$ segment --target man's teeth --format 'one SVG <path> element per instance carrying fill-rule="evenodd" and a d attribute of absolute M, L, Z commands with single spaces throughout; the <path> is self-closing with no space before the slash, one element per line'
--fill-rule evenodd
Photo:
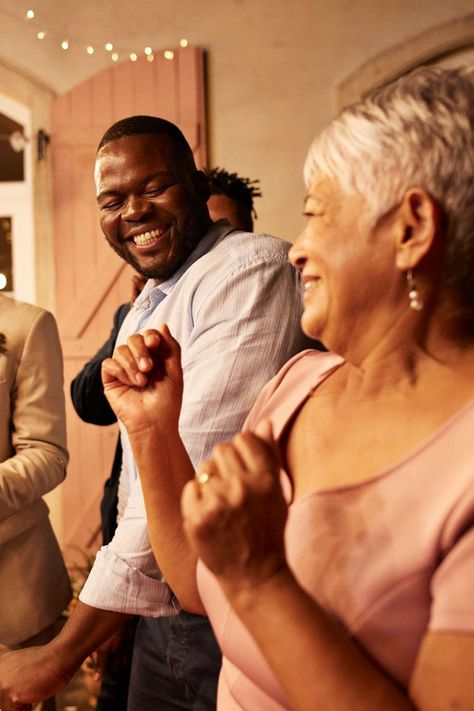
<path fill-rule="evenodd" d="M 153 230 L 134 236 L 133 239 L 134 243 L 138 246 L 145 246 L 152 243 L 158 237 L 162 236 L 166 230 L 164 229 L 157 230 Z"/>

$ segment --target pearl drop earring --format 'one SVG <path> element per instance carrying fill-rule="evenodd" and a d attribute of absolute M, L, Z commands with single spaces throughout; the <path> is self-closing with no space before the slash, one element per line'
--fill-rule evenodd
<path fill-rule="evenodd" d="M 407 284 L 408 290 L 408 295 L 410 308 L 416 311 L 420 311 L 423 309 L 424 305 L 419 293 L 419 292 L 413 273 L 413 269 L 408 269 L 406 273 Z"/>

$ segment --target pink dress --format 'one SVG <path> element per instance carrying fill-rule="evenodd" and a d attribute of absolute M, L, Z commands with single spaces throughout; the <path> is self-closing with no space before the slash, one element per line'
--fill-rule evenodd
<path fill-rule="evenodd" d="M 366 651 L 403 687 L 408 684 L 421 640 L 427 631 L 474 632 L 474 399 L 400 462 L 365 482 L 310 493 L 291 505 L 286 531 L 286 540 L 289 563 L 301 585 L 330 615 L 335 616 Z M 218 706 L 219 711 L 279 711 L 290 708 L 283 691 L 250 635 L 230 607 L 211 573 L 201 562 L 198 567 L 198 582 L 201 595 L 223 653 L 223 664 L 219 683 Z M 247 421 L 247 428 L 252 429 L 261 418 L 271 419 L 276 437 L 280 436 L 286 424 L 310 393 L 343 359 L 332 354 L 306 351 L 293 358 L 263 390 Z"/>

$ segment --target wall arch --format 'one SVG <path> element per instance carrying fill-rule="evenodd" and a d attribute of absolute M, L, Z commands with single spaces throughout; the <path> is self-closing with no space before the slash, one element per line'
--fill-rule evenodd
<path fill-rule="evenodd" d="M 474 12 L 464 17 L 435 27 L 387 49 L 370 59 L 359 67 L 340 82 L 337 88 L 337 105 L 338 109 L 357 100 L 375 87 L 393 80 L 420 65 L 437 63 L 448 64 L 460 63 L 465 58 L 468 62 L 471 56 L 474 61 Z"/>

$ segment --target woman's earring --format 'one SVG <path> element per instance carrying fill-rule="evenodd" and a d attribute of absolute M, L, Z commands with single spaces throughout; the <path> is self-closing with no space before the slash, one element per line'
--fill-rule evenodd
<path fill-rule="evenodd" d="M 412 269 L 408 269 L 406 273 L 407 284 L 408 290 L 408 295 L 410 308 L 416 311 L 421 311 L 424 306 L 423 302 L 419 294 L 418 288 L 415 281 Z"/>

